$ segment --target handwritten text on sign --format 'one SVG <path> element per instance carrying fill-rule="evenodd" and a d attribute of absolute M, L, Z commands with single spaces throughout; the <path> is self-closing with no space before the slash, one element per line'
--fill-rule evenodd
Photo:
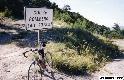
<path fill-rule="evenodd" d="M 51 9 L 37 8 L 26 8 L 26 26 L 28 30 L 39 29 L 48 28 L 52 28 L 53 13 L 53 10 Z"/>

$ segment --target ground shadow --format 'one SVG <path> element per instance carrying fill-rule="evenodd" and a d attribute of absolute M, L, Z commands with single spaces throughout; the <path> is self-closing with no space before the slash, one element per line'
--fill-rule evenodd
<path fill-rule="evenodd" d="M 88 47 L 93 48 L 93 46 L 95 50 L 93 51 L 106 50 L 106 53 L 110 51 L 111 49 L 112 53 L 112 54 L 116 52 L 116 54 L 118 50 L 113 49 L 111 46 L 106 44 L 101 40 L 92 35 L 91 33 L 85 30 L 76 28 L 54 28 L 50 29 L 46 30 L 48 31 L 42 32 L 41 31 L 40 37 L 40 41 L 51 41 L 65 43 L 67 47 L 74 49 L 80 54 L 82 51 Z M 0 29 L 2 29 L 6 31 L 9 30 L 14 30 L 18 33 L 6 32 L 2 32 L 2 34 L 0 34 L 0 44 L 5 44 L 7 39 L 10 42 L 15 42 L 13 41 L 17 42 L 17 46 L 22 47 L 20 46 L 29 47 L 35 47 L 37 43 L 37 32 L 31 31 L 26 31 L 22 29 L 16 28 L 18 27 L 9 26 L 1 24 L 0 25 Z"/>
<path fill-rule="evenodd" d="M 113 60 L 113 61 L 117 61 L 118 62 L 124 60 L 124 51 L 120 51 L 120 53 L 121 53 L 119 57 L 117 57 L 114 59 Z"/>
<path fill-rule="evenodd" d="M 89 48 L 90 50 L 90 48 L 97 52 L 97 51 L 101 51 L 106 50 L 105 52 L 100 52 L 103 53 L 108 53 L 104 55 L 106 55 L 110 56 L 110 54 L 112 58 L 114 58 L 118 56 L 119 55 L 114 56 L 114 54 L 119 53 L 121 52 L 119 51 L 117 46 L 106 44 L 102 41 L 104 40 L 101 40 L 94 36 L 89 32 L 83 29 L 73 28 L 54 28 L 52 29 L 47 30 L 47 32 L 42 33 L 42 37 L 49 41 L 50 40 L 56 42 L 65 43 L 67 47 L 74 49 L 80 54 L 82 51 L 86 51 L 83 49 Z"/>
<path fill-rule="evenodd" d="M 13 43 L 13 42 L 16 43 L 17 46 L 22 47 L 36 47 L 37 33 L 33 31 L 27 31 L 23 29 L 18 28 L 18 26 L 10 25 L 0 24 L 0 45 L 3 45 Z"/>

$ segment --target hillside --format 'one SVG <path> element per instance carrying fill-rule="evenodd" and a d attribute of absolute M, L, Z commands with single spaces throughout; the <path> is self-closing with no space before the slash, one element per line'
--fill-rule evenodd
<path fill-rule="evenodd" d="M 52 29 L 50 29 L 44 32 L 42 32 L 40 37 L 41 39 L 41 41 L 46 41 L 51 43 L 47 44 L 46 51 L 51 53 L 53 57 L 53 61 L 54 67 L 61 71 L 67 71 L 64 73 L 72 74 L 76 74 L 76 75 L 94 71 L 100 69 L 98 68 L 102 66 L 107 62 L 105 61 L 109 61 L 114 58 L 115 58 L 120 55 L 120 51 L 119 51 L 117 46 L 113 45 L 110 41 L 106 40 L 99 39 L 93 35 L 89 32 L 83 29 L 77 28 L 59 28 L 55 27 Z M 36 32 L 26 31 L 22 30 L 11 24 L 7 24 L 7 23 L 5 24 L 0 24 L 0 44 L 4 45 L 6 44 L 15 43 L 17 46 L 22 47 L 27 47 L 31 48 L 32 47 L 36 47 L 37 35 L 37 33 Z M 15 30 L 14 32 L 9 32 L 12 31 Z"/>
<path fill-rule="evenodd" d="M 54 25 L 53 28 L 41 33 L 40 35 L 41 41 L 44 41 L 51 42 L 47 44 L 46 51 L 51 53 L 53 58 L 52 60 L 53 62 L 54 68 L 59 70 L 68 74 L 82 75 L 83 74 L 90 73 L 94 71 L 99 69 L 100 67 L 105 65 L 106 62 L 110 61 L 114 58 L 117 58 L 121 54 L 116 45 L 113 45 L 111 41 L 103 39 L 98 39 L 100 38 L 95 36 L 92 34 L 97 34 L 105 37 L 109 36 L 110 29 L 102 25 L 103 26 L 94 23 L 94 22 L 88 20 L 79 14 L 74 12 L 72 12 L 65 10 L 60 9 L 55 3 L 52 3 L 48 0 L 34 0 L 29 6 L 29 0 L 22 0 L 22 2 L 19 1 L 21 0 L 14 0 L 6 3 L 10 3 L 6 5 L 5 5 L 4 4 L 2 8 L 3 14 L 4 15 L 13 19 L 22 18 L 23 14 L 23 8 L 24 6 L 31 7 L 42 7 L 47 6 L 45 7 L 54 9 L 54 23 L 59 22 L 61 22 L 60 23 L 59 27 L 58 25 Z M 8 18 L 4 20 L 4 18 L 3 18 L 0 24 L 0 45 L 4 45 L 13 43 L 17 46 L 22 48 L 27 47 L 31 48 L 37 46 L 36 42 L 37 40 L 37 33 L 32 31 L 26 31 L 21 29 L 17 26 L 12 25 L 12 24 L 5 23 L 3 22 L 7 22 Z M 14 7 L 16 3 L 21 4 L 16 7 L 19 7 L 19 9 Z M 61 25 L 61 24 L 65 23 L 65 26 Z M 7 7 L 7 9 L 4 9 L 5 6 Z M 14 30 L 15 32 L 12 31 Z"/>
<path fill-rule="evenodd" d="M 61 23 L 65 22 L 69 25 L 66 26 L 76 27 L 77 29 L 77 27 L 82 29 L 82 28 L 87 30 L 88 31 L 92 33 L 95 33 L 106 36 L 106 37 L 109 35 L 107 35 L 110 31 L 111 30 L 107 27 L 103 25 L 99 25 L 91 21 L 90 21 L 78 13 L 72 12 L 69 11 L 65 9 L 65 10 L 60 9 L 56 3 L 52 3 L 48 0 L 38 0 L 32 1 L 26 0 L 18 1 L 20 0 L 7 1 L 3 0 L 3 3 L 7 3 L 1 6 L 1 10 L 0 12 L 4 11 L 5 13 L 2 14 L 8 17 L 15 18 L 23 18 L 23 9 L 24 5 L 26 7 L 42 7 L 46 6 L 45 7 L 54 9 L 54 21 L 61 21 Z M 2 2 L 1 3 L 2 5 Z M 17 5 L 19 6 L 16 6 Z M 15 8 L 16 7 L 18 8 Z"/>
<path fill-rule="evenodd" d="M 24 12 L 24 6 L 27 7 L 44 7 L 49 8 L 54 10 L 54 21 L 57 22 L 55 21 L 59 22 L 60 25 L 64 25 L 62 24 L 65 23 L 67 24 L 63 26 L 66 27 L 64 26 L 71 27 L 75 28 L 74 27 L 82 29 L 85 29 L 90 32 L 93 33 L 104 36 L 104 37 L 111 38 L 124 38 L 124 31 L 119 29 L 115 29 L 119 27 L 118 26 L 113 24 L 114 30 L 110 30 L 110 28 L 106 26 L 97 24 L 97 23 L 92 22 L 94 21 L 89 21 L 89 20 L 85 18 L 86 17 L 81 15 L 78 13 L 68 11 L 72 9 L 71 8 L 69 5 L 66 6 L 62 9 L 60 9 L 56 3 L 52 3 L 48 0 L 36 0 L 32 1 L 28 0 L 15 0 L 11 1 L 1 0 L 0 3 L 0 16 L 4 16 L 9 17 L 15 19 L 15 18 L 18 19 L 22 19 L 24 15 L 23 12 L 24 14 L 23 10 Z"/>

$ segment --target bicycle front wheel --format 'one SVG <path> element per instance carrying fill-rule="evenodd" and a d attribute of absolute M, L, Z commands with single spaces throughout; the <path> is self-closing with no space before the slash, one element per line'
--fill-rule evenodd
<path fill-rule="evenodd" d="M 52 68 L 53 67 L 52 58 L 52 54 L 48 53 L 46 53 L 46 57 L 44 58 L 46 58 L 46 62 L 48 66 Z"/>
<path fill-rule="evenodd" d="M 36 61 L 35 61 L 33 62 L 32 62 L 29 68 L 28 73 L 28 80 L 42 80 L 42 76 L 43 72 L 42 68 L 38 65 Z"/>

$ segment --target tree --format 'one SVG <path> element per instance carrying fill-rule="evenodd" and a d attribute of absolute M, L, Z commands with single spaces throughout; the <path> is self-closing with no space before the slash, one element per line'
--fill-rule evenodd
<path fill-rule="evenodd" d="M 120 26 L 116 23 L 114 23 L 114 27 L 113 28 L 116 33 L 118 33 L 119 36 L 121 33 Z"/>
<path fill-rule="evenodd" d="M 0 11 L 4 11 L 5 9 L 6 1 L 4 0 L 0 0 Z"/>
<path fill-rule="evenodd" d="M 112 33 L 115 39 L 116 38 L 122 38 L 123 37 L 122 34 L 120 27 L 117 23 L 114 23 L 114 28 L 113 26 L 114 31 L 113 29 Z"/>
<path fill-rule="evenodd" d="M 49 0 L 0 0 L 0 11 L 5 11 L 8 15 L 8 13 L 12 16 L 18 18 L 22 18 L 23 16 L 24 6 L 27 7 L 45 7 L 49 8 L 56 7 L 56 6 L 54 3 L 52 7 L 52 2 L 51 4 Z"/>
<path fill-rule="evenodd" d="M 121 30 L 121 33 L 124 38 L 124 30 Z"/>
<path fill-rule="evenodd" d="M 58 6 L 55 2 L 51 4 L 53 5 L 52 6 L 51 5 L 52 9 L 58 9 Z"/>
<path fill-rule="evenodd" d="M 63 8 L 63 10 L 69 11 L 70 9 L 71 11 L 71 7 L 69 5 L 65 5 Z"/>
<path fill-rule="evenodd" d="M 39 8 L 44 7 L 50 8 L 52 4 L 51 4 L 49 0 L 32 0 L 31 5 L 31 7 L 41 7 Z"/>
<path fill-rule="evenodd" d="M 0 0 L 0 4 L 1 6 L 0 6 L 0 9 L 2 9 L 2 11 L 5 11 L 5 15 L 8 15 L 8 12 L 11 16 L 18 17 L 22 16 L 23 13 L 23 0 Z M 6 14 L 7 13 L 7 14 Z M 9 16 L 8 16 L 9 17 Z"/>
<path fill-rule="evenodd" d="M 120 26 L 116 23 L 114 23 L 114 27 L 113 28 L 116 32 L 120 32 Z"/>

